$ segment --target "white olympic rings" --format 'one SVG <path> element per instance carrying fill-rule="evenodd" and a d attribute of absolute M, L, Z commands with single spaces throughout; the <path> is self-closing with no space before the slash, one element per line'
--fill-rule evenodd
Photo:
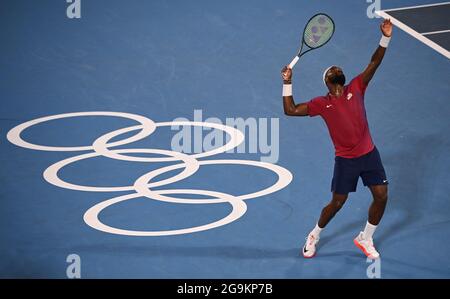
<path fill-rule="evenodd" d="M 43 174 L 46 181 L 58 187 L 74 190 L 93 192 L 105 192 L 134 191 L 132 193 L 112 198 L 101 202 L 88 209 L 83 218 L 88 225 L 100 231 L 114 234 L 134 236 L 163 236 L 184 234 L 213 229 L 231 223 L 244 215 L 247 209 L 245 200 L 271 194 L 286 187 L 292 180 L 292 174 L 286 169 L 274 164 L 248 160 L 198 160 L 198 159 L 226 152 L 236 147 L 244 141 L 244 134 L 235 128 L 216 123 L 181 121 L 155 123 L 150 119 L 139 115 L 119 112 L 93 111 L 60 114 L 38 118 L 21 124 L 10 130 L 7 135 L 7 139 L 15 145 L 29 149 L 47 151 L 93 151 L 61 160 L 48 167 Z M 103 210 L 111 205 L 140 197 L 144 197 L 165 202 L 189 204 L 204 204 L 227 203 L 231 204 L 232 210 L 229 215 L 217 221 L 207 224 L 190 228 L 162 231 L 143 231 L 127 230 L 111 227 L 101 222 L 98 217 Z M 82 116 L 111 116 L 125 118 L 137 121 L 141 124 L 116 130 L 105 134 L 99 137 L 89 146 L 78 146 L 68 147 L 39 145 L 30 143 L 22 139 L 21 134 L 26 129 L 38 124 L 53 120 Z M 253 193 L 242 195 L 232 195 L 215 191 L 192 189 L 176 189 L 158 190 L 152 189 L 182 180 L 192 175 L 199 169 L 200 165 L 215 165 L 217 164 L 233 164 L 246 165 L 264 168 L 276 173 L 279 179 L 271 186 Z M 161 162 L 182 161 L 182 163 L 167 166 L 149 172 L 141 176 L 130 186 L 115 186 L 111 187 L 78 185 L 64 181 L 58 176 L 58 172 L 64 167 L 79 161 L 101 156 L 124 161 L 143 162 Z M 110 148 L 135 142 L 147 137 L 153 133 L 157 127 L 174 126 L 196 126 L 207 127 L 221 130 L 230 136 L 230 140 L 224 145 L 209 151 L 190 155 L 174 151 L 144 148 L 138 149 L 110 149 Z M 165 194 L 196 194 L 212 197 L 208 199 L 191 199 L 171 197 Z M 181 168 L 185 168 L 181 172 L 169 178 L 154 182 L 154 178 L 160 175 Z M 139 130 L 137 134 L 122 140 L 110 142 L 116 136 Z M 125 155 L 131 153 L 144 153 L 162 155 L 167 157 L 141 157 Z"/>

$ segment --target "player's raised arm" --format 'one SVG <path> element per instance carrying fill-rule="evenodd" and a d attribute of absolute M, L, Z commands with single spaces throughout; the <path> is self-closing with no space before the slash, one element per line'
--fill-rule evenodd
<path fill-rule="evenodd" d="M 291 116 L 308 116 L 308 108 L 306 103 L 299 104 L 295 105 L 292 94 L 292 69 L 286 66 L 282 69 L 281 73 L 283 81 L 283 100 L 284 114 Z"/>
<path fill-rule="evenodd" d="M 362 74 L 362 78 L 365 85 L 367 85 L 370 81 L 374 75 L 384 56 L 392 34 L 392 24 L 389 19 L 385 19 L 380 26 L 382 33 L 383 34 L 378 47 L 373 55 L 369 64 Z"/>

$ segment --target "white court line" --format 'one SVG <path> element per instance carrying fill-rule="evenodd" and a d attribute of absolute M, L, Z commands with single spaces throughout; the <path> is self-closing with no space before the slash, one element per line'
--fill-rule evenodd
<path fill-rule="evenodd" d="M 422 5 L 412 6 L 399 8 L 389 9 L 383 10 L 386 12 L 402 10 L 411 9 L 427 7 L 439 6 L 444 5 L 450 4 L 450 2 L 440 2 L 442 3 L 437 3 Z"/>
<path fill-rule="evenodd" d="M 386 19 L 391 19 L 391 22 L 399 28 L 406 32 L 417 39 L 446 57 L 448 59 L 450 59 L 450 52 L 441 46 L 432 41 L 426 37 L 422 35 L 408 26 L 391 16 L 384 11 L 376 11 L 375 13 L 382 17 Z"/>
<path fill-rule="evenodd" d="M 444 30 L 436 31 L 421 33 L 423 35 L 427 35 L 438 34 L 443 33 L 450 32 L 450 28 L 449 30 Z"/>

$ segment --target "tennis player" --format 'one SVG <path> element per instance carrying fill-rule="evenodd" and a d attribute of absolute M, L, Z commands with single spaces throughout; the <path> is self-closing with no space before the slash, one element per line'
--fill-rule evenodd
<path fill-rule="evenodd" d="M 308 102 L 295 105 L 292 94 L 292 71 L 287 65 L 282 69 L 283 89 L 283 102 L 285 114 L 289 116 L 315 116 L 320 115 L 325 121 L 335 148 L 335 159 L 334 172 L 331 185 L 332 199 L 323 209 L 318 222 L 315 227 L 308 235 L 302 253 L 305 258 L 312 258 L 316 253 L 316 248 L 322 230 L 342 207 L 346 201 L 349 193 L 356 191 L 358 179 L 362 178 L 363 184 L 369 188 L 373 197 L 373 201 L 369 209 L 367 222 L 363 231 L 358 234 L 354 240 L 354 244 L 363 251 L 366 256 L 372 259 L 376 259 L 380 257 L 373 243 L 373 235 L 383 215 L 386 206 L 388 195 L 387 180 L 384 168 L 378 151 L 371 138 L 364 103 L 364 97 L 367 86 L 381 63 L 391 38 L 392 26 L 390 20 L 384 20 L 380 26 L 382 35 L 379 45 L 365 70 L 346 85 L 346 78 L 341 68 L 337 66 L 330 66 L 323 72 L 323 80 L 328 89 L 327 95 L 314 98 Z"/>

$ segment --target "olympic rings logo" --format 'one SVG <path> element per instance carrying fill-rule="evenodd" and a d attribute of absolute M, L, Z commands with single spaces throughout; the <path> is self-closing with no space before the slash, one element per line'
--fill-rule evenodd
<path fill-rule="evenodd" d="M 185 234 L 203 231 L 219 227 L 231 223 L 244 215 L 247 209 L 246 200 L 268 195 L 284 188 L 292 181 L 292 174 L 286 169 L 277 165 L 264 162 L 248 160 L 198 160 L 202 158 L 208 157 L 225 152 L 236 147 L 243 142 L 245 138 L 242 132 L 232 127 L 216 123 L 184 121 L 162 122 L 155 122 L 148 118 L 135 114 L 116 112 L 93 111 L 87 112 L 67 113 L 43 117 L 28 121 L 15 127 L 8 132 L 7 139 L 12 143 L 18 146 L 34 150 L 67 152 L 90 151 L 57 162 L 48 167 L 43 174 L 45 180 L 49 183 L 62 188 L 73 190 L 92 192 L 105 192 L 132 191 L 132 193 L 116 197 L 100 202 L 86 211 L 83 218 L 86 224 L 99 231 L 113 234 L 133 236 L 164 236 Z M 103 223 L 99 220 L 99 214 L 105 209 L 115 204 L 140 197 L 145 197 L 155 200 L 172 203 L 193 204 L 205 204 L 228 203 L 233 207 L 230 214 L 220 220 L 204 225 L 182 229 L 159 231 L 147 231 L 127 230 L 113 227 Z M 21 138 L 21 133 L 32 126 L 53 120 L 85 116 L 108 116 L 132 119 L 140 124 L 109 132 L 99 137 L 89 146 L 76 146 L 72 147 L 48 146 L 29 143 Z M 180 181 L 192 175 L 199 169 L 200 165 L 217 165 L 219 164 L 232 164 L 245 165 L 263 168 L 270 170 L 277 174 L 278 179 L 272 186 L 252 193 L 241 195 L 233 195 L 216 191 L 193 189 L 153 189 L 161 186 Z M 157 162 L 172 162 L 181 161 L 181 163 L 174 164 L 151 171 L 138 178 L 133 185 L 109 187 L 78 185 L 63 180 L 58 176 L 58 172 L 67 165 L 100 156 L 118 160 L 148 163 Z M 227 144 L 209 151 L 190 155 L 179 152 L 160 149 L 141 148 L 115 149 L 111 148 L 132 143 L 148 137 L 159 127 L 170 126 L 174 125 L 183 126 L 202 126 L 220 130 L 231 136 Z M 178 169 L 184 169 L 179 173 L 173 176 L 159 181 L 154 179 L 160 175 Z M 212 198 L 187 199 L 175 197 L 176 194 L 190 194 L 207 196 Z M 113 138 L 134 131 L 138 132 L 134 135 L 122 140 L 111 142 Z M 142 153 L 162 155 L 164 157 L 142 157 L 126 155 L 133 153 Z"/>

